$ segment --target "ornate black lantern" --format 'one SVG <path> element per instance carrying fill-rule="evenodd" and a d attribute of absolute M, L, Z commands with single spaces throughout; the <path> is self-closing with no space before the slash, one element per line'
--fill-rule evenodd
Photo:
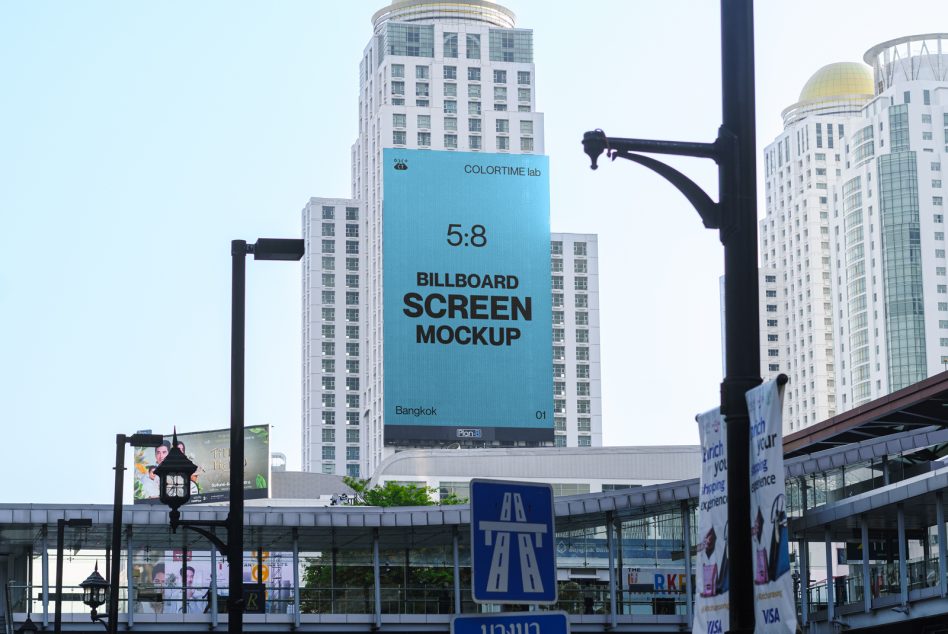
<path fill-rule="evenodd" d="M 175 431 L 168 455 L 154 471 L 159 478 L 159 498 L 161 502 L 171 508 L 172 528 L 176 528 L 179 507 L 189 502 L 191 491 L 191 476 L 197 471 L 197 466 L 189 460 L 179 448 Z"/>
<path fill-rule="evenodd" d="M 80 585 L 82 589 L 82 601 L 92 609 L 92 618 L 96 621 L 96 608 L 102 605 L 106 602 L 106 597 L 110 584 L 98 573 L 98 563 L 96 562 L 94 571 Z"/>

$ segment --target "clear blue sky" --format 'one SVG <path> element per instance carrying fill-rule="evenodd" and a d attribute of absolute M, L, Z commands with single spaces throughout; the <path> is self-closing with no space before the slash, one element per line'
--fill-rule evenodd
<path fill-rule="evenodd" d="M 115 434 L 149 428 L 162 433 L 227 427 L 229 414 L 230 239 L 300 236 L 300 210 L 310 196 L 349 195 L 349 148 L 357 133 L 358 63 L 380 2 L 251 1 L 165 2 L 7 0 L 0 4 L 0 349 L 0 419 L 5 436 L 0 502 L 110 502 Z M 546 114 L 546 147 L 551 159 L 553 229 L 600 234 L 604 430 L 607 445 L 697 443 L 694 413 L 716 405 L 721 370 L 718 280 L 722 268 L 719 242 L 676 191 L 655 175 L 630 164 L 608 165 L 592 174 L 579 144 L 583 131 L 601 126 L 611 135 L 711 141 L 720 122 L 718 6 L 710 0 L 561 3 L 510 0 L 521 26 L 535 30 L 537 108 Z M 794 102 L 808 77 L 827 62 L 860 60 L 865 50 L 878 42 L 908 34 L 948 30 L 944 2 L 805 1 L 757 3 L 758 144 L 762 147 L 781 130 L 780 110 Z M 247 422 L 273 424 L 272 450 L 288 453 L 291 470 L 300 466 L 300 274 L 298 264 L 251 262 L 248 271 Z M 683 159 L 678 163 L 714 194 L 715 169 L 704 162 Z"/>

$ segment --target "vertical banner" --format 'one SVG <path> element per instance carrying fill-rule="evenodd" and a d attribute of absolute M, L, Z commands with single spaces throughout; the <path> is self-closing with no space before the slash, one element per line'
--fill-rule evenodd
<path fill-rule="evenodd" d="M 718 407 L 697 417 L 702 449 L 702 470 L 700 483 L 697 543 L 697 587 L 693 631 L 705 634 L 722 634 L 729 629 L 729 567 L 727 525 L 727 468 L 724 419 Z"/>
<path fill-rule="evenodd" d="M 786 632 L 792 634 L 796 629 L 796 615 L 790 569 L 782 438 L 782 392 L 776 381 L 770 381 L 746 392 L 750 421 L 750 467 L 752 559 L 754 568 L 756 632 Z"/>

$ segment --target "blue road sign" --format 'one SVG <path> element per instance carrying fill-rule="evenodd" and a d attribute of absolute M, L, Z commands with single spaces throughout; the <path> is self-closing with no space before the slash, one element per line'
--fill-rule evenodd
<path fill-rule="evenodd" d="M 551 604 L 557 601 L 554 516 L 552 487 L 548 484 L 475 479 L 471 481 L 471 519 L 472 593 L 475 603 Z"/>
<path fill-rule="evenodd" d="M 524 634 L 569 634 L 569 623 L 567 614 L 563 612 L 537 612 L 503 613 L 487 615 L 459 615 L 452 618 L 451 625 L 451 634 L 509 634 L 513 633 Z"/>

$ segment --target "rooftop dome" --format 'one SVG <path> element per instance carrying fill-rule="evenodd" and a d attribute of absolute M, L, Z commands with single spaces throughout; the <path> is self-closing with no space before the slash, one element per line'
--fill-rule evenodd
<path fill-rule="evenodd" d="M 841 62 L 827 65 L 821 68 L 808 80 L 800 94 L 798 102 L 783 110 L 783 115 L 785 127 L 809 116 L 854 114 L 860 110 L 864 104 L 874 96 L 874 83 L 871 68 L 859 63 Z"/>
<path fill-rule="evenodd" d="M 827 65 L 818 70 L 805 84 L 799 98 L 800 102 L 855 95 L 864 95 L 871 97 L 874 93 L 872 72 L 871 68 L 863 64 L 851 62 L 841 62 Z"/>

